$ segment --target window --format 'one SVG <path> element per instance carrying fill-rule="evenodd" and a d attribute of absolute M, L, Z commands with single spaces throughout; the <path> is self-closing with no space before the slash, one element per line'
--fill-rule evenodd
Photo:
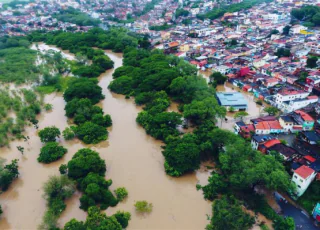
<path fill-rule="evenodd" d="M 302 186 L 298 185 L 299 188 L 302 188 L 300 187 Z"/>
<path fill-rule="evenodd" d="M 302 178 L 301 180 L 300 178 L 300 182 L 303 182 Z"/>
<path fill-rule="evenodd" d="M 297 177 L 295 174 L 294 178 L 298 178 Z"/>

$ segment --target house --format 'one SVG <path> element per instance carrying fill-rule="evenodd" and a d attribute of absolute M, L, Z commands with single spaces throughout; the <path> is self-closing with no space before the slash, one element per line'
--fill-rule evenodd
<path fill-rule="evenodd" d="M 293 118 L 298 124 L 302 126 L 302 130 L 306 131 L 308 130 L 312 130 L 314 125 L 314 120 L 310 115 L 305 112 L 301 110 L 295 110 L 293 114 Z"/>
<path fill-rule="evenodd" d="M 273 140 L 269 140 L 264 143 L 260 145 L 259 144 L 258 150 L 263 153 L 267 153 L 267 150 L 273 146 L 282 143 L 277 139 L 271 139 Z"/>
<path fill-rule="evenodd" d="M 304 131 L 300 132 L 298 137 L 302 140 L 310 144 L 311 145 L 317 145 L 320 141 L 320 134 L 314 131 Z"/>
<path fill-rule="evenodd" d="M 292 178 L 292 182 L 296 185 L 296 191 L 295 193 L 296 197 L 300 197 L 307 189 L 311 183 L 314 179 L 317 173 L 314 170 L 307 166 L 303 165 L 302 166 L 295 170 Z"/>
<path fill-rule="evenodd" d="M 279 122 L 282 127 L 284 132 L 292 132 L 293 127 L 295 123 L 294 119 L 291 116 L 287 115 L 282 115 L 284 116 L 280 116 L 279 121 Z"/>
<path fill-rule="evenodd" d="M 247 110 L 248 106 L 248 102 L 247 101 L 241 93 L 237 92 L 218 92 L 217 91 L 216 96 L 220 105 L 225 107 L 228 109 L 231 107 L 233 107 L 235 111 L 243 111 Z"/>
<path fill-rule="evenodd" d="M 279 121 L 275 120 L 273 121 L 267 121 L 269 125 L 270 129 L 270 133 L 272 134 L 276 134 L 283 133 L 283 129 L 280 124 Z"/>
<path fill-rule="evenodd" d="M 278 79 L 274 78 L 268 78 L 270 79 L 266 79 L 264 82 L 264 85 L 268 88 L 272 87 L 278 84 L 279 83 Z"/>
<path fill-rule="evenodd" d="M 242 121 L 238 121 L 240 122 L 236 122 L 234 126 L 235 132 L 238 134 L 240 131 L 242 126 L 243 127 L 247 125 Z"/>
<path fill-rule="evenodd" d="M 258 134 L 270 134 L 270 132 L 271 130 L 269 125 L 267 121 L 264 121 L 260 122 L 256 122 L 258 123 L 254 124 L 255 128 L 255 133 Z"/>
<path fill-rule="evenodd" d="M 303 108 L 313 103 L 315 103 L 318 101 L 318 97 L 316 96 L 308 96 L 307 98 L 299 99 L 295 99 L 290 101 L 286 101 L 281 104 L 282 105 L 277 105 L 278 108 L 284 112 L 288 113 L 293 111 L 296 110 Z"/>
<path fill-rule="evenodd" d="M 309 93 L 302 90 L 283 90 L 279 92 L 278 92 L 275 97 L 275 102 L 279 105 L 287 101 L 291 101 L 296 99 L 300 99 L 308 97 Z"/>
<path fill-rule="evenodd" d="M 320 223 L 320 203 L 317 203 L 313 210 L 312 215 L 315 220 L 318 226 Z"/>
<path fill-rule="evenodd" d="M 275 151 L 279 153 L 283 158 L 286 161 L 290 161 L 298 156 L 299 154 L 295 149 L 284 144 L 280 143 L 276 144 L 274 144 L 274 145 L 268 148 L 267 152 L 270 153 L 271 151 Z"/>
<path fill-rule="evenodd" d="M 259 146 L 263 144 L 267 141 L 275 139 L 277 139 L 271 135 L 253 135 L 251 141 L 251 147 L 256 150 L 260 147 Z"/>
<path fill-rule="evenodd" d="M 241 136 L 246 139 L 249 138 L 251 138 L 252 134 L 253 132 L 254 134 L 255 129 L 254 125 L 250 124 L 248 124 L 246 125 L 241 127 L 240 130 L 240 134 L 239 132 L 240 136 Z"/>

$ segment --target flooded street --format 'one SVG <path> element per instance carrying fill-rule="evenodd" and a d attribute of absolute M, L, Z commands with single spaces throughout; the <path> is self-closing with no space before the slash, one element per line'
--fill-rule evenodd
<path fill-rule="evenodd" d="M 109 130 L 109 139 L 93 147 L 106 162 L 107 166 L 106 178 L 114 180 L 110 190 L 120 187 L 126 187 L 129 193 L 128 199 L 113 208 L 106 209 L 106 213 L 110 215 L 119 210 L 129 211 L 132 216 L 127 229 L 204 229 L 208 222 L 206 214 L 211 214 L 211 202 L 205 201 L 201 191 L 196 191 L 196 184 L 207 180 L 209 173 L 204 170 L 178 178 L 168 177 L 164 171 L 164 159 L 161 152 L 161 142 L 154 139 L 146 134 L 144 129 L 137 125 L 135 120 L 141 108 L 135 106 L 133 99 L 126 99 L 121 95 L 112 94 L 107 88 L 112 78 L 113 69 L 101 75 L 99 85 L 103 88 L 103 93 L 106 97 L 100 104 L 106 113 L 110 114 L 114 124 Z M 8 191 L 0 195 L 0 202 L 4 211 L 0 221 L 0 229 L 36 229 L 40 223 L 46 207 L 45 201 L 42 197 L 42 186 L 49 176 L 59 174 L 58 169 L 60 165 L 69 161 L 77 150 L 86 146 L 79 141 L 68 141 L 60 140 L 61 144 L 68 149 L 68 153 L 59 161 L 46 165 L 38 163 L 37 158 L 42 145 L 37 134 L 37 130 L 33 127 L 28 127 L 25 134 L 30 136 L 29 142 L 15 141 L 10 143 L 11 148 L 1 148 L 1 157 L 8 159 L 19 159 L 19 165 L 20 177 L 10 187 Z M 39 129 L 53 125 L 57 126 L 62 131 L 68 124 L 64 109 L 65 103 L 61 94 L 55 93 L 45 97 L 45 102 L 53 105 L 53 109 L 50 113 L 43 111 L 39 118 Z M 77 193 L 67 201 L 67 207 L 58 222 L 61 227 L 72 218 L 85 221 L 86 213 L 79 208 L 79 198 L 81 194 Z M 153 210 L 150 214 L 143 216 L 136 213 L 134 209 L 134 203 L 139 200 L 146 200 L 153 204 Z M 115 68 L 122 66 L 122 55 L 107 51 L 108 56 L 115 62 Z M 23 155 L 15 148 L 20 145 L 26 149 Z"/>

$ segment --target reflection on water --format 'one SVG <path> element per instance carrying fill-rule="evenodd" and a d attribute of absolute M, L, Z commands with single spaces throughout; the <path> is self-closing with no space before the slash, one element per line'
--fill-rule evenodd
<path fill-rule="evenodd" d="M 128 229 L 204 229 L 208 222 L 206 215 L 211 213 L 211 207 L 210 202 L 205 201 L 201 191 L 196 191 L 195 185 L 199 182 L 207 179 L 209 172 L 201 171 L 178 178 L 169 177 L 165 174 L 163 165 L 164 161 L 161 151 L 162 142 L 155 140 L 146 134 L 144 129 L 137 125 L 135 120 L 138 112 L 142 109 L 134 105 L 133 99 L 125 99 L 124 96 L 111 93 L 107 87 L 112 78 L 113 69 L 101 75 L 99 84 L 102 88 L 106 98 L 99 105 L 103 107 L 105 113 L 111 114 L 113 125 L 110 131 L 108 140 L 92 147 L 106 160 L 107 168 L 107 178 L 113 180 L 112 190 L 118 187 L 126 187 L 129 193 L 127 200 L 113 208 L 106 210 L 107 214 L 112 214 L 119 210 L 131 211 L 132 217 Z M 37 134 L 37 130 L 33 127 L 27 127 L 25 135 L 30 137 L 29 142 L 17 141 L 11 142 L 11 148 L 1 148 L 1 157 L 11 160 L 19 159 L 20 178 L 14 182 L 8 191 L 0 195 L 0 202 L 4 210 L 0 222 L 0 229 L 36 229 L 41 220 L 46 208 L 45 201 L 42 196 L 42 186 L 49 176 L 59 174 L 59 166 L 68 162 L 77 150 L 84 147 L 89 147 L 77 140 L 71 141 L 58 140 L 61 144 L 68 149 L 68 153 L 59 161 L 46 165 L 36 162 L 42 145 Z M 39 117 L 39 129 L 53 125 L 62 130 L 69 125 L 64 110 L 65 103 L 61 94 L 55 93 L 45 97 L 45 103 L 53 104 L 53 110 L 49 112 L 43 112 Z M 85 221 L 86 213 L 79 209 L 79 201 L 80 193 L 76 193 L 72 198 L 67 201 L 67 207 L 59 221 L 61 227 L 73 217 Z M 146 200 L 152 203 L 154 207 L 151 214 L 143 217 L 136 214 L 133 204 L 139 200 Z M 122 65 L 122 55 L 106 51 L 117 67 Z M 23 155 L 15 148 L 20 145 L 26 149 Z"/>

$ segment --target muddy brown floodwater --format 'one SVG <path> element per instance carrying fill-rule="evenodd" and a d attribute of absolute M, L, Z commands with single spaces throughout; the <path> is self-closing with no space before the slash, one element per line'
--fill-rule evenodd
<path fill-rule="evenodd" d="M 0 220 L 0 229 L 36 229 L 40 223 L 46 207 L 42 189 L 43 184 L 50 175 L 59 175 L 58 169 L 60 165 L 69 161 L 77 150 L 84 147 L 90 147 L 99 152 L 101 157 L 106 160 L 107 168 L 106 178 L 114 180 L 110 190 L 120 187 L 126 187 L 130 195 L 125 201 L 112 208 L 107 209 L 106 212 L 109 216 L 119 210 L 130 211 L 132 218 L 127 229 L 166 229 L 192 229 L 196 230 L 204 229 L 208 221 L 206 216 L 211 214 L 211 202 L 205 201 L 201 191 L 196 190 L 196 183 L 206 183 L 210 172 L 203 170 L 178 178 L 169 177 L 165 174 L 163 165 L 164 161 L 161 151 L 162 143 L 147 135 L 143 129 L 137 125 L 135 120 L 138 113 L 142 109 L 135 105 L 132 99 L 125 100 L 124 96 L 111 93 L 107 88 L 112 78 L 113 70 L 109 70 L 100 76 L 100 84 L 106 97 L 100 104 L 106 113 L 110 114 L 114 124 L 109 130 L 109 140 L 94 146 L 85 146 L 79 140 L 71 141 L 58 140 L 62 145 L 68 149 L 68 153 L 59 161 L 46 165 L 37 162 L 37 158 L 42 145 L 37 134 L 37 130 L 32 127 L 28 127 L 25 134 L 31 138 L 28 142 L 14 141 L 10 143 L 11 148 L 0 148 L 0 156 L 8 160 L 19 159 L 19 165 L 20 177 L 10 186 L 9 190 L 0 195 L 0 202 L 4 212 Z M 43 112 L 39 117 L 39 129 L 49 126 L 54 125 L 63 130 L 68 124 L 64 109 L 65 103 L 61 94 L 55 93 L 45 97 L 45 102 L 53 104 L 53 110 L 49 112 Z M 79 198 L 81 194 L 77 193 L 67 201 L 67 207 L 58 221 L 61 227 L 72 218 L 76 218 L 80 220 L 85 220 L 87 214 L 79 208 Z M 139 200 L 146 200 L 153 204 L 153 212 L 145 216 L 137 214 L 134 209 L 134 203 Z M 115 68 L 122 66 L 122 55 L 106 51 L 109 56 L 115 63 Z M 26 148 L 23 155 L 15 148 L 20 145 Z"/>

